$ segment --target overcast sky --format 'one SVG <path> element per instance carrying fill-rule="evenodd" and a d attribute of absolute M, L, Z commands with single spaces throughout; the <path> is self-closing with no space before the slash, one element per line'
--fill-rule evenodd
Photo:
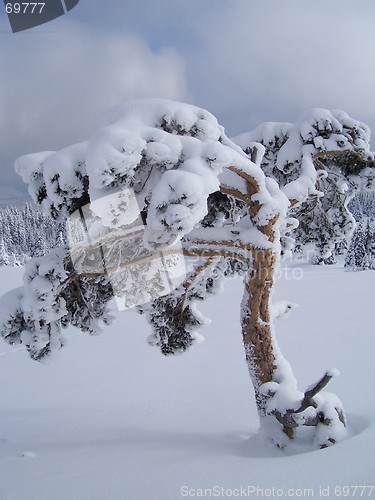
<path fill-rule="evenodd" d="M 80 0 L 79 4 L 65 16 L 32 30 L 12 34 L 2 4 L 0 26 L 0 185 L 21 188 L 22 184 L 13 172 L 13 161 L 21 154 L 43 150 L 54 150 L 88 138 L 106 109 L 126 100 L 156 96 L 185 101 L 204 107 L 215 114 L 230 136 L 253 129 L 263 121 L 295 121 L 303 110 L 313 107 L 343 110 L 372 127 L 375 140 L 374 92 L 375 88 L 375 2 L 370 0 L 179 0 Z"/>

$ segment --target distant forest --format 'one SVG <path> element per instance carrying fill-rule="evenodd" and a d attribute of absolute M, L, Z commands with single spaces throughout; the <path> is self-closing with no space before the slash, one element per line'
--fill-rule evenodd
<path fill-rule="evenodd" d="M 66 242 L 66 233 L 65 224 L 54 220 L 32 204 L 27 204 L 22 207 L 11 206 L 0 209 L 0 266 L 8 265 L 15 266 L 23 265 L 33 257 L 44 255 L 54 247 L 60 246 Z M 348 208 L 357 222 L 357 226 L 348 244 L 349 249 L 346 259 L 346 267 L 355 270 L 374 268 L 375 264 L 375 197 L 373 193 L 361 192 L 349 204 Z"/>
<path fill-rule="evenodd" d="M 0 266 L 9 265 L 13 266 L 20 265 L 24 265 L 30 258 L 43 255 L 53 248 L 61 245 L 66 241 L 65 228 L 65 224 L 58 223 L 30 204 L 20 207 L 11 206 L 6 208 L 0 209 Z"/>

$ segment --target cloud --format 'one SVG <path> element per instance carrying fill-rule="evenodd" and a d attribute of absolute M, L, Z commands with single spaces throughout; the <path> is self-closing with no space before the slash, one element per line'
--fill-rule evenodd
<path fill-rule="evenodd" d="M 2 34 L 0 48 L 0 159 L 2 167 L 0 181 L 5 182 L 15 158 L 21 154 L 46 149 L 57 149 L 90 136 L 102 114 L 107 108 L 129 99 L 158 96 L 187 101 L 207 109 L 215 114 L 231 135 L 250 130 L 263 121 L 295 121 L 303 110 L 314 107 L 342 110 L 373 127 L 375 137 L 375 119 L 372 108 L 375 74 L 372 63 L 375 46 L 375 31 L 373 27 L 375 4 L 372 0 L 362 0 L 359 6 L 351 0 L 316 0 L 312 2 L 269 0 L 218 0 L 214 2 L 162 0 L 157 4 L 142 0 L 131 6 L 122 0 L 113 0 L 109 10 L 106 2 L 93 0 L 79 3 L 70 16 L 64 16 L 50 25 L 54 31 L 32 30 L 16 36 Z M 71 18 L 80 19 L 80 23 L 72 24 Z"/>
<path fill-rule="evenodd" d="M 162 97 L 185 101 L 188 97 L 183 60 L 174 49 L 151 50 L 146 42 L 134 35 L 124 34 L 112 34 L 91 30 L 65 20 L 61 31 L 47 32 L 42 30 L 16 35 L 2 36 L 0 52 L 0 153 L 2 166 L 0 176 L 1 183 L 12 183 L 16 178 L 12 171 L 13 162 L 19 155 L 40 150 L 57 149 L 69 144 L 87 139 L 94 130 L 96 124 L 107 109 L 123 101 L 147 97 Z"/>
<path fill-rule="evenodd" d="M 250 2 L 229 2 L 218 9 L 212 9 L 198 16 L 195 28 L 200 45 L 197 51 L 193 51 L 187 61 L 190 86 L 195 99 L 210 109 L 234 134 L 255 126 L 261 121 L 271 120 L 294 121 L 304 109 L 312 107 L 325 107 L 331 109 L 343 109 L 356 118 L 375 126 L 371 104 L 375 85 L 375 74 L 372 63 L 375 46 L 375 32 L 373 25 L 375 10 L 373 3 L 365 0 L 359 6 L 350 1 L 340 0 L 305 2 L 294 0 L 283 2 L 276 0 L 254 0 Z M 198 50 L 202 61 L 199 66 L 195 62 Z"/>

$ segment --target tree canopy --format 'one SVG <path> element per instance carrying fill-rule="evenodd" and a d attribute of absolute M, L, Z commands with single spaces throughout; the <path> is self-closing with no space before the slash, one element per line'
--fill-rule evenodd
<path fill-rule="evenodd" d="M 110 111 L 95 134 L 87 141 L 53 152 L 49 151 L 20 157 L 14 167 L 28 185 L 33 200 L 55 219 L 66 220 L 70 243 L 26 264 L 24 286 L 4 297 L 0 322 L 1 334 L 9 343 L 24 343 L 33 359 L 39 360 L 65 345 L 61 330 L 70 324 L 94 335 L 111 319 L 107 303 L 115 296 L 120 309 L 135 306 L 148 320 L 153 330 L 148 343 L 158 346 L 165 355 L 184 351 L 200 338 L 196 330 L 206 323 L 196 304 L 220 290 L 225 278 L 232 275 L 243 275 L 244 291 L 240 318 L 246 359 L 254 388 L 258 412 L 269 436 L 283 448 L 303 425 L 316 428 L 314 446 L 326 447 L 345 434 L 345 414 L 338 399 L 322 390 L 336 372 L 328 370 L 318 382 L 303 393 L 299 392 L 291 368 L 278 349 L 273 325 L 272 300 L 274 274 L 280 259 L 283 239 L 294 230 L 298 244 L 314 243 L 319 259 L 328 259 L 353 222 L 346 207 L 352 193 L 361 185 L 369 189 L 374 187 L 374 162 L 368 146 L 369 134 L 367 127 L 344 113 L 314 110 L 304 114 L 297 124 L 266 124 L 252 132 L 230 140 L 213 115 L 195 106 L 158 99 L 123 104 Z"/>

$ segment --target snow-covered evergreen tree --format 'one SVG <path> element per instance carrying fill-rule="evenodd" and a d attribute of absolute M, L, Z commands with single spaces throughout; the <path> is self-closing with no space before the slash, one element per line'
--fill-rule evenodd
<path fill-rule="evenodd" d="M 369 265 L 369 269 L 375 270 L 375 223 L 374 219 L 367 218 L 366 231 L 366 251 L 368 258 Z"/>
<path fill-rule="evenodd" d="M 362 190 L 352 199 L 348 205 L 348 208 L 354 217 L 357 222 L 366 217 L 375 220 L 375 193 L 367 190 Z"/>
<path fill-rule="evenodd" d="M 345 267 L 351 270 L 364 270 L 369 268 L 369 259 L 367 254 L 366 245 L 366 228 L 363 219 L 358 225 L 353 235 L 348 251 L 345 261 Z"/>
<path fill-rule="evenodd" d="M 200 339 L 197 330 L 206 322 L 197 308 L 198 302 L 221 290 L 225 277 L 236 274 L 244 277 L 244 294 L 241 309 L 241 325 L 246 360 L 253 385 L 262 428 L 272 440 L 282 447 L 287 446 L 303 426 L 314 427 L 314 446 L 327 447 L 345 435 L 345 418 L 341 404 L 335 396 L 321 391 L 336 373 L 329 371 L 303 394 L 298 389 L 291 368 L 280 352 L 275 337 L 271 299 L 275 273 L 281 253 L 281 234 L 297 225 L 297 221 L 287 215 L 290 205 L 298 207 L 308 200 L 309 208 L 322 212 L 322 197 L 326 192 L 330 200 L 342 199 L 339 194 L 349 191 L 340 180 L 353 177 L 353 186 L 363 177 L 369 185 L 373 171 L 372 158 L 366 147 L 364 126 L 354 132 L 357 123 L 344 114 L 323 113 L 323 122 L 316 114 L 295 126 L 281 127 L 276 136 L 272 127 L 273 147 L 252 142 L 242 149 L 226 137 L 223 129 L 209 112 L 191 105 L 156 99 L 125 104 L 112 110 L 91 140 L 61 150 L 24 156 L 16 161 L 16 170 L 29 185 L 30 195 L 57 221 L 69 220 L 68 227 L 82 227 L 69 238 L 70 246 L 64 246 L 26 264 L 25 286 L 4 296 L 0 323 L 1 335 L 10 343 L 25 343 L 32 358 L 40 360 L 65 344 L 60 330 L 70 324 L 90 333 L 97 333 L 101 323 L 110 321 L 106 303 L 115 295 L 125 308 L 129 302 L 138 305 L 138 311 L 146 316 L 153 330 L 149 341 L 167 355 L 183 352 Z M 162 268 L 150 269 L 156 260 L 171 270 L 183 255 L 187 271 L 165 293 L 158 280 Z M 329 215 L 335 222 L 341 218 L 342 209 Z M 330 237 L 329 224 L 318 241 Z M 334 181 L 334 190 L 328 190 L 328 176 Z M 332 138 L 330 126 L 341 136 Z M 327 190 L 320 190 L 326 179 Z M 306 210 L 295 213 L 306 217 Z M 339 227 L 347 227 L 343 219 Z"/>
<path fill-rule="evenodd" d="M 354 271 L 358 271 L 370 269 L 375 269 L 375 229 L 373 220 L 368 217 L 364 217 L 359 222 L 353 234 L 345 261 L 345 267 L 349 270 Z"/>
<path fill-rule="evenodd" d="M 346 246 L 346 241 L 355 227 L 355 222 L 348 208 L 348 203 L 360 189 L 375 190 L 374 157 L 369 148 L 370 131 L 366 125 L 350 117 L 342 111 L 329 111 L 321 109 L 314 109 L 304 113 L 296 124 L 282 123 L 264 123 L 251 132 L 243 134 L 233 139 L 246 153 L 255 154 L 259 143 L 266 149 L 260 165 L 267 176 L 274 178 L 291 201 L 290 214 L 300 222 L 286 240 L 290 248 L 295 239 L 295 250 L 301 252 L 307 250 L 311 261 L 315 263 L 334 263 L 337 250 L 342 251 Z M 302 201 L 298 195 L 302 185 L 305 189 L 305 195 Z"/>
<path fill-rule="evenodd" d="M 1 235 L 0 240 L 0 266 L 5 266 L 9 265 L 10 261 L 9 260 L 9 256 L 6 250 L 6 249 L 3 238 Z"/>
<path fill-rule="evenodd" d="M 49 250 L 66 243 L 65 224 L 57 222 L 52 219 L 40 210 L 36 209 L 29 203 L 22 207 L 11 206 L 4 209 L 0 209 L 0 232 L 4 246 L 3 253 L 9 257 L 0 261 L 0 265 L 23 265 L 32 257 L 40 256 L 46 254 Z"/>

